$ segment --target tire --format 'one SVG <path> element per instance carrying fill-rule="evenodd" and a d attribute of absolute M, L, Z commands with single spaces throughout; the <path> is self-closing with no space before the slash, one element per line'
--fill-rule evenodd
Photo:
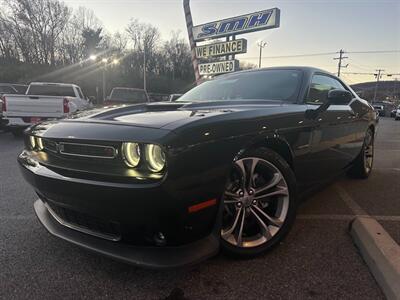
<path fill-rule="evenodd" d="M 396 121 L 400 120 L 400 118 L 396 117 L 395 119 Z"/>
<path fill-rule="evenodd" d="M 373 166 L 374 152 L 374 134 L 371 128 L 369 128 L 366 133 L 363 144 L 362 149 L 360 153 L 357 157 L 349 171 L 349 175 L 354 178 L 365 179 L 369 177 L 372 171 Z"/>
<path fill-rule="evenodd" d="M 247 152 L 234 162 L 223 197 L 224 207 L 221 234 L 221 246 L 223 251 L 232 256 L 246 258 L 253 257 L 269 250 L 278 244 L 286 236 L 293 224 L 295 219 L 298 205 L 297 196 L 296 177 L 288 164 L 278 153 L 266 148 L 260 148 Z"/>

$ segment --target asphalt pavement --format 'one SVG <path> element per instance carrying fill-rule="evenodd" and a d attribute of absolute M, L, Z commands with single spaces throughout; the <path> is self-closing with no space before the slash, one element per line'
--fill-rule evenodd
<path fill-rule="evenodd" d="M 311 197 L 302 205 L 294 227 L 283 243 L 267 254 L 250 260 L 234 260 L 221 254 L 194 267 L 165 271 L 145 270 L 120 263 L 91 253 L 53 237 L 40 225 L 33 212 L 34 193 L 19 173 L 16 158 L 23 146 L 22 141 L 6 133 L 0 133 L 0 299 L 108 298 L 131 299 L 278 299 L 320 299 L 324 298 L 357 299 L 384 299 L 383 294 L 363 261 L 348 232 L 349 221 L 357 214 L 366 213 L 375 216 L 396 241 L 400 243 L 400 130 L 400 123 L 388 118 L 381 118 L 376 146 L 376 158 L 373 172 L 368 180 L 356 180 L 343 177 Z"/>

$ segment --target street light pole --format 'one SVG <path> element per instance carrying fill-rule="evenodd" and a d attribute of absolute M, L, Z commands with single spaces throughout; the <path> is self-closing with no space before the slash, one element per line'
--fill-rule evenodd
<path fill-rule="evenodd" d="M 144 89 L 147 93 L 146 80 L 146 50 L 145 46 L 143 47 L 144 51 L 144 60 L 143 65 L 144 63 L 143 68 L 143 83 Z"/>
<path fill-rule="evenodd" d="M 102 69 L 103 73 L 102 71 L 102 87 L 103 97 L 103 101 L 101 102 L 104 102 L 106 98 L 106 68 L 108 60 L 109 59 L 103 58 L 102 61 L 104 64 L 103 68 Z"/>
<path fill-rule="evenodd" d="M 262 50 L 266 45 L 268 43 L 261 41 L 260 41 L 256 44 L 258 45 L 260 49 L 259 56 L 259 68 L 261 68 L 262 51 Z"/>

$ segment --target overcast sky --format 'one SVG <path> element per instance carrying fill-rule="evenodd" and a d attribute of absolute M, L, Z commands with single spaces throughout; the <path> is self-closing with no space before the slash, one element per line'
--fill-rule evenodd
<path fill-rule="evenodd" d="M 292 65 L 310 65 L 334 72 L 337 68 L 337 61 L 332 60 L 334 55 L 290 58 L 268 58 L 268 56 L 276 56 L 300 54 L 334 52 L 343 49 L 347 51 L 391 50 L 400 50 L 400 1 L 366 0 L 362 1 L 352 0 L 307 0 L 265 1 L 249 0 L 191 0 L 191 6 L 194 25 L 275 7 L 281 9 L 281 28 L 246 34 L 239 36 L 248 39 L 248 53 L 236 56 L 239 60 L 257 63 L 258 51 L 256 41 L 261 39 L 268 42 L 263 54 L 263 66 Z M 187 37 L 185 21 L 181 0 L 64 0 L 69 6 L 76 7 L 83 6 L 92 9 L 109 32 L 123 31 L 131 18 L 136 18 L 143 22 L 150 23 L 158 27 L 164 39 L 169 39 L 171 31 L 181 30 L 183 37 Z M 349 53 L 346 62 L 350 66 L 342 72 L 373 72 L 378 68 L 385 69 L 386 73 L 400 73 L 400 52 L 389 54 L 353 54 Z M 373 76 L 344 74 L 343 78 L 349 83 L 373 80 Z M 390 79 L 386 77 L 382 80 Z"/>

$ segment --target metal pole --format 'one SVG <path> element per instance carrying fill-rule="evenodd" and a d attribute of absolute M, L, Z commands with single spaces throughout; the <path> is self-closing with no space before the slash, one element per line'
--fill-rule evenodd
<path fill-rule="evenodd" d="M 258 45 L 260 49 L 259 58 L 259 68 L 261 68 L 262 51 L 262 50 L 266 45 L 268 43 L 261 41 L 256 45 Z"/>
<path fill-rule="evenodd" d="M 376 99 L 377 94 L 378 86 L 380 79 L 382 70 L 383 71 L 385 70 L 379 69 L 375 71 L 379 72 L 375 74 L 377 79 L 374 92 L 374 97 L 372 103 L 374 103 Z"/>
<path fill-rule="evenodd" d="M 190 0 L 183 0 L 184 11 L 185 15 L 186 23 L 188 34 L 190 44 L 192 61 L 193 68 L 194 70 L 196 83 L 198 84 L 200 83 L 201 77 L 198 68 L 198 62 L 195 51 L 196 44 L 194 40 L 193 33 L 192 28 L 193 30 L 193 22 L 191 14 L 190 5 Z"/>
<path fill-rule="evenodd" d="M 147 93 L 146 75 L 146 49 L 144 44 L 144 59 L 143 64 L 144 62 L 143 69 L 143 83 L 144 89 Z"/>
<path fill-rule="evenodd" d="M 349 58 L 342 55 L 346 52 L 342 49 L 341 48 L 339 52 L 339 56 L 338 58 L 334 58 L 334 60 L 339 60 L 338 65 L 338 69 L 337 76 L 340 77 L 341 72 L 341 68 L 345 68 L 349 65 L 348 64 L 345 66 L 342 65 L 342 60 Z"/>
<path fill-rule="evenodd" d="M 106 70 L 106 65 L 103 66 L 102 83 L 103 97 L 102 104 L 106 98 L 106 72 L 105 68 Z"/>

